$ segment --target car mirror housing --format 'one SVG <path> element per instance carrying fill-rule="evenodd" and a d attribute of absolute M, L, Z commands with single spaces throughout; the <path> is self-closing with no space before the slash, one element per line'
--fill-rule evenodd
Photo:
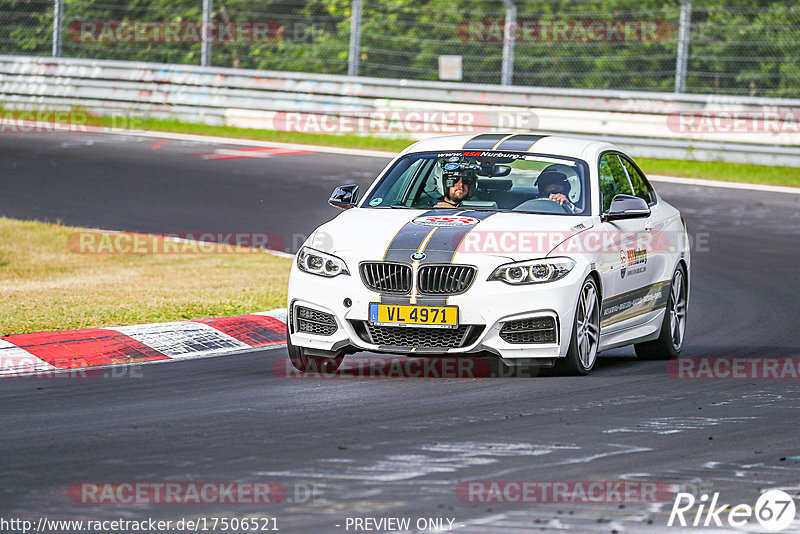
<path fill-rule="evenodd" d="M 651 211 L 646 201 L 639 197 L 623 194 L 618 194 L 613 198 L 608 212 L 602 215 L 603 220 L 610 221 L 626 219 L 641 218 L 650 217 Z"/>
<path fill-rule="evenodd" d="M 504 165 L 496 164 L 489 168 L 482 168 L 477 171 L 478 176 L 495 177 L 504 177 L 510 175 L 512 168 L 508 165 Z"/>
<path fill-rule="evenodd" d="M 346 210 L 355 207 L 358 196 L 359 186 L 354 184 L 339 186 L 334 190 L 329 199 L 329 204 L 337 208 Z"/>

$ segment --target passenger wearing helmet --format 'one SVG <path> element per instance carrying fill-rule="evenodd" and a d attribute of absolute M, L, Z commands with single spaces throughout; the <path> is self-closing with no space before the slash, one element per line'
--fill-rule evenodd
<path fill-rule="evenodd" d="M 461 164 L 451 162 L 435 166 L 435 176 L 437 188 L 444 199 L 434 206 L 436 208 L 457 208 L 463 200 L 468 200 L 474 193 L 477 186 L 477 176 L 475 168 L 462 163 Z"/>
<path fill-rule="evenodd" d="M 556 202 L 574 212 L 574 206 L 567 197 L 571 188 L 565 174 L 555 171 L 548 171 L 546 170 L 539 175 L 536 182 L 539 192 L 539 198 L 547 199 Z"/>

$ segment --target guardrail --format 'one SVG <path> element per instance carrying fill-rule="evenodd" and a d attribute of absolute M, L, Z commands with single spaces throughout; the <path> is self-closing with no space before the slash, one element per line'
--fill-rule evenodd
<path fill-rule="evenodd" d="M 0 98 L 4 107 L 15 109 L 67 109 L 78 106 L 98 115 L 134 111 L 144 116 L 231 126 L 336 133 L 364 124 L 375 135 L 405 134 L 417 138 L 458 130 L 480 132 L 492 130 L 526 130 L 605 138 L 642 157 L 727 161 L 800 167 L 800 100 L 610 91 L 492 86 L 264 71 L 114 61 L 0 56 Z"/>

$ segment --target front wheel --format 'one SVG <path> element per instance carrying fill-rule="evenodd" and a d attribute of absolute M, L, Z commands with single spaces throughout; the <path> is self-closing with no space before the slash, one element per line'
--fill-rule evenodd
<path fill-rule="evenodd" d="M 674 275 L 671 284 L 664 317 L 659 337 L 655 340 L 637 344 L 634 347 L 638 358 L 644 360 L 665 360 L 677 358 L 682 348 L 686 324 L 687 300 L 687 287 L 685 271 L 683 266 L 679 266 Z"/>
<path fill-rule="evenodd" d="M 336 372 L 343 360 L 343 356 L 328 357 L 320 356 L 311 356 L 305 355 L 302 347 L 297 347 L 292 344 L 287 325 L 286 337 L 287 349 L 291 363 L 295 368 L 302 373 L 310 372 L 317 373 L 330 374 Z"/>
<path fill-rule="evenodd" d="M 559 359 L 557 365 L 559 371 L 565 374 L 582 376 L 588 374 L 594 366 L 598 354 L 600 326 L 600 313 L 599 294 L 596 283 L 593 278 L 589 276 L 584 282 L 578 298 L 575 317 L 573 324 L 572 333 L 566 357 Z"/>

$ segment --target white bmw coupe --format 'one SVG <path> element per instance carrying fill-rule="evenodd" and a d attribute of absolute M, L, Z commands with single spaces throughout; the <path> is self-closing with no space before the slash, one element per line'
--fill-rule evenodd
<path fill-rule="evenodd" d="M 556 367 L 565 374 L 589 374 L 600 351 L 632 344 L 641 359 L 667 359 L 677 357 L 683 344 L 689 295 L 690 253 L 686 226 L 678 210 L 661 199 L 631 157 L 607 142 L 554 136 L 491 133 L 440 137 L 417 142 L 395 157 L 361 197 L 355 184 L 336 188 L 329 202 L 345 211 L 317 229 L 299 250 L 289 278 L 287 337 L 290 360 L 299 371 L 337 369 L 345 355 L 363 351 L 423 357 L 493 355 L 509 365 Z"/>

